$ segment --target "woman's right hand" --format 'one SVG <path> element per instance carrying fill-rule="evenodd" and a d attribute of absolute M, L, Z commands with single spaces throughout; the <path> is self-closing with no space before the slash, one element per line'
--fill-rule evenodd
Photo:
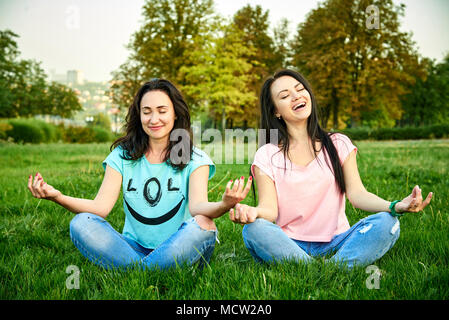
<path fill-rule="evenodd" d="M 40 199 L 45 199 L 55 201 L 56 198 L 62 195 L 60 191 L 56 189 L 52 186 L 47 184 L 43 179 L 43 178 L 40 173 L 37 173 L 34 178 L 34 182 L 32 177 L 30 174 L 28 181 L 28 188 L 34 197 Z"/>
<path fill-rule="evenodd" d="M 243 204 L 238 203 L 234 208 L 230 209 L 230 220 L 234 222 L 235 223 L 244 224 L 248 224 L 254 222 L 257 218 L 258 212 L 257 214 L 257 209 L 254 207 Z"/>

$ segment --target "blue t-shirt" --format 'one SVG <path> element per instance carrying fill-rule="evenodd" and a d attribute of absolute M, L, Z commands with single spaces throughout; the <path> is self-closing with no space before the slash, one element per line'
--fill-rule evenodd
<path fill-rule="evenodd" d="M 115 148 L 103 162 L 104 170 L 107 164 L 120 173 L 123 179 L 123 202 L 125 214 L 125 224 L 123 230 L 123 235 L 134 240 L 144 247 L 151 249 L 155 248 L 177 231 L 183 222 L 191 218 L 188 205 L 189 179 L 191 173 L 200 166 L 209 165 L 209 180 L 215 173 L 215 166 L 207 154 L 198 148 L 193 147 L 192 158 L 182 171 L 176 170 L 166 163 L 154 164 L 149 163 L 145 156 L 135 161 L 122 159 L 124 150 L 120 146 Z"/>

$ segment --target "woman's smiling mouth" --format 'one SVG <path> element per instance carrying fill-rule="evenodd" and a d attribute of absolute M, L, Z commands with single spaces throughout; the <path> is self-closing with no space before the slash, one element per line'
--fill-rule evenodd
<path fill-rule="evenodd" d="M 164 126 L 162 125 L 160 126 L 155 126 L 149 127 L 150 130 L 155 131 L 156 131 L 162 128 Z"/>
<path fill-rule="evenodd" d="M 305 107 L 306 106 L 306 102 L 301 102 L 293 106 L 292 110 L 295 111 L 299 110 Z"/>

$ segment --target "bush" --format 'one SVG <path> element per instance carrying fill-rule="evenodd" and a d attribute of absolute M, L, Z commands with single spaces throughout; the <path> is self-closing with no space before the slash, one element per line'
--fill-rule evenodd
<path fill-rule="evenodd" d="M 12 128 L 12 126 L 7 122 L 4 121 L 0 122 L 0 140 L 6 140 L 8 138 L 7 131 L 11 130 Z"/>
<path fill-rule="evenodd" d="M 342 133 L 346 135 L 352 140 L 366 140 L 370 139 L 370 129 L 368 128 L 350 128 L 342 131 Z"/>
<path fill-rule="evenodd" d="M 424 139 L 445 138 L 449 137 L 449 124 L 443 124 L 441 125 L 437 125 L 421 127 L 410 127 L 388 128 L 368 129 L 370 128 L 350 128 L 342 130 L 341 132 L 349 137 L 353 140 L 413 140 Z"/>
<path fill-rule="evenodd" d="M 92 127 L 92 129 L 94 132 L 94 140 L 97 142 L 105 142 L 112 141 L 114 137 L 112 132 L 102 127 L 96 126 Z"/>
<path fill-rule="evenodd" d="M 82 143 L 105 142 L 112 141 L 114 137 L 112 132 L 107 130 L 104 128 L 96 126 L 92 127 L 88 126 L 89 127 L 67 126 L 60 125 L 60 130 L 62 133 L 62 138 L 63 142 L 70 143 Z"/>
<path fill-rule="evenodd" d="M 40 126 L 38 122 L 32 119 L 10 119 L 8 122 L 12 128 L 6 132 L 7 136 L 13 138 L 15 142 L 28 143 L 41 143 L 46 142 L 46 134 Z"/>
<path fill-rule="evenodd" d="M 61 124 L 57 126 L 37 119 L 5 119 L 0 122 L 0 140 L 5 140 L 12 138 L 14 142 L 23 143 L 46 143 L 62 141 L 68 143 L 81 143 L 104 142 L 112 141 L 115 137 L 112 132 L 104 128 L 96 126 L 92 127 L 65 126 Z"/>
<path fill-rule="evenodd" d="M 47 123 L 45 121 L 39 120 L 31 120 L 35 122 L 38 127 L 43 131 L 45 138 L 44 136 L 44 141 L 47 142 L 56 142 L 61 139 L 61 133 L 57 126 L 53 124 Z"/>
<path fill-rule="evenodd" d="M 433 135 L 434 138 L 440 138 L 449 137 L 449 124 L 442 124 L 440 125 L 436 125 L 431 127 L 432 131 L 431 129 L 430 135 Z"/>
<path fill-rule="evenodd" d="M 72 143 L 87 143 L 94 142 L 94 132 L 92 128 L 88 127 L 68 126 L 66 127 L 62 126 L 62 132 L 63 142 Z"/>

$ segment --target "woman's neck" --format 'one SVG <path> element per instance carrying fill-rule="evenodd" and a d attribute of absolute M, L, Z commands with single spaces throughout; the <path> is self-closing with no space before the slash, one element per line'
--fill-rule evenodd
<path fill-rule="evenodd" d="M 151 158 L 154 159 L 158 159 L 162 162 L 165 157 L 165 154 L 164 154 L 168 145 L 168 143 L 167 139 L 162 140 L 150 139 L 149 144 L 149 150 L 146 152 L 146 156 Z"/>
<path fill-rule="evenodd" d="M 304 121 L 299 124 L 291 125 L 287 125 L 288 132 L 290 137 L 290 145 L 307 144 L 308 144 L 310 139 L 309 138 L 307 130 L 307 121 Z"/>

